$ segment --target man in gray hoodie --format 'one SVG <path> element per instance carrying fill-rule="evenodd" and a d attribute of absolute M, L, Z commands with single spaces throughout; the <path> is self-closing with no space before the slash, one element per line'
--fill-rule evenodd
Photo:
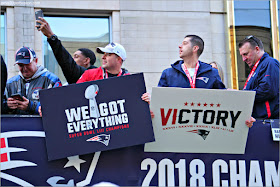
<path fill-rule="evenodd" d="M 17 64 L 19 68 L 19 75 L 15 76 L 11 78 L 7 81 L 7 93 L 8 97 L 7 101 L 7 105 L 9 109 L 9 113 L 20 114 L 39 114 L 38 109 L 40 105 L 39 98 L 39 90 L 44 89 L 61 86 L 61 82 L 57 76 L 50 72 L 46 68 L 37 65 L 38 59 L 34 50 L 28 47 L 23 47 L 18 49 L 15 55 L 15 60 L 16 60 L 15 64 Z"/>

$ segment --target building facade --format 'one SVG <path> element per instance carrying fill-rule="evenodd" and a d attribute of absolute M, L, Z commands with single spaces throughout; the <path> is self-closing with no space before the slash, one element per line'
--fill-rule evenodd
<path fill-rule="evenodd" d="M 17 74 L 18 70 L 14 63 L 14 54 L 19 47 L 28 46 L 35 50 L 39 58 L 39 62 L 56 74 L 64 81 L 63 75 L 42 33 L 37 31 L 35 27 L 35 18 L 34 11 L 43 9 L 45 19 L 49 22 L 53 31 L 59 38 L 71 55 L 79 48 L 86 47 L 95 51 L 96 47 L 105 45 L 110 42 L 122 43 L 127 52 L 127 59 L 124 63 L 124 67 L 132 73 L 144 72 L 145 80 L 148 92 L 152 92 L 152 87 L 157 86 L 162 71 L 179 59 L 179 46 L 185 36 L 189 34 L 196 34 L 203 38 L 205 43 L 205 49 L 199 60 L 208 63 L 215 61 L 221 65 L 223 72 L 225 85 L 230 88 L 240 89 L 246 80 L 248 69 L 242 61 L 239 54 L 237 44 L 248 35 L 254 35 L 258 37 L 264 42 L 266 51 L 279 60 L 279 0 L 265 0 L 259 5 L 259 1 L 207 0 L 102 0 L 80 1 L 66 0 L 62 1 L 52 0 L 45 1 L 41 0 L 26 1 L 22 0 L 15 1 L 1 0 L 1 53 L 5 58 L 8 69 L 9 78 Z M 100 66 L 101 56 L 97 55 L 97 66 Z"/>

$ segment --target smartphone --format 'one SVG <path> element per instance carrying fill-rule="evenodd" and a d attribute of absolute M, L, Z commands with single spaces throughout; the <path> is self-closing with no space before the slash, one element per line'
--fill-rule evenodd
<path fill-rule="evenodd" d="M 43 17 L 42 18 L 44 17 L 43 12 L 42 10 L 37 10 L 39 11 L 35 11 L 35 16 L 36 20 L 40 20 L 39 17 Z M 36 22 L 37 28 L 38 29 L 40 28 L 38 27 L 42 24 Z"/>
<path fill-rule="evenodd" d="M 23 101 L 23 99 L 21 95 L 17 93 L 10 96 L 12 97 L 12 98 L 16 100 Z"/>

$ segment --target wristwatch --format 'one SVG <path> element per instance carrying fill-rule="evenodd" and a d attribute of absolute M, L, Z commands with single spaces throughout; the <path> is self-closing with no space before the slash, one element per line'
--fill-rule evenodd
<path fill-rule="evenodd" d="M 58 38 L 57 37 L 55 34 L 53 35 L 49 38 L 53 41 L 54 41 Z"/>

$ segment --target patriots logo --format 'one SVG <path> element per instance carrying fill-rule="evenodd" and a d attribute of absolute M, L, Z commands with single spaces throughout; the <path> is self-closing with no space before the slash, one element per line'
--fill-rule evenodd
<path fill-rule="evenodd" d="M 32 94 L 32 98 L 35 100 L 39 100 L 39 90 L 35 90 Z"/>
<path fill-rule="evenodd" d="M 209 135 L 210 131 L 202 129 L 195 129 L 197 130 L 187 131 L 188 132 L 197 133 L 199 135 L 205 140 L 208 135 Z"/>
<path fill-rule="evenodd" d="M 94 141 L 102 143 L 107 146 L 108 146 L 110 139 L 110 135 L 102 134 L 95 136 L 85 141 Z"/>
<path fill-rule="evenodd" d="M 198 77 L 195 79 L 201 80 L 205 83 L 208 83 L 209 79 L 208 77 Z"/>
<path fill-rule="evenodd" d="M 1 168 L 1 178 L 15 183 L 22 186 L 33 186 L 33 185 L 26 181 L 22 179 L 12 175 L 3 172 L 3 171 L 16 168 L 22 167 L 33 166 L 33 167 L 38 165 L 32 162 L 21 160 L 11 160 L 11 158 L 10 153 L 23 152 L 27 151 L 26 149 L 13 147 L 9 147 L 8 143 L 8 139 L 10 138 L 21 137 L 45 137 L 45 133 L 44 132 L 36 131 L 10 131 L 12 132 L 7 132 L 1 133 L 1 160 L 0 164 Z"/>
<path fill-rule="evenodd" d="M 16 55 L 18 56 L 23 56 L 24 57 L 25 56 L 25 52 L 21 52 Z"/>
<path fill-rule="evenodd" d="M 93 186 L 95 183 L 97 186 L 135 186 L 139 183 L 136 181 L 131 185 L 131 181 L 124 179 L 128 174 L 138 176 L 138 171 L 127 170 L 128 167 L 137 168 L 141 161 L 142 146 L 128 148 L 101 152 L 101 151 L 90 154 L 80 155 L 76 155 L 62 159 L 52 161 L 48 161 L 45 138 L 45 133 L 43 130 L 41 117 L 14 117 L 1 116 L 1 129 L 0 144 L 1 148 L 0 165 L 0 186 L 27 186 L 31 187 L 36 186 L 51 186 L 55 187 L 70 186 Z M 132 161 L 127 161 L 127 151 L 128 151 L 134 154 Z M 123 158 L 119 162 L 115 162 L 115 158 L 119 158 L 119 157 Z M 118 170 L 118 175 L 115 175 L 114 167 Z M 112 183 L 103 183 L 107 181 L 115 181 Z M 104 159 L 100 160 L 102 154 Z M 102 185 L 97 185 L 102 181 Z"/>
<path fill-rule="evenodd" d="M 26 157 L 22 154 L 18 157 L 13 156 L 12 154 L 16 154 L 22 152 L 26 152 L 27 155 L 31 150 L 15 147 L 10 145 L 10 142 L 14 142 L 12 138 L 20 138 L 18 139 L 27 138 L 45 138 L 45 132 L 41 131 L 11 131 L 9 132 L 2 132 L 0 140 L 1 149 L 0 166 L 1 171 L 0 173 L 1 183 L 4 187 L 11 183 L 16 184 L 19 186 L 36 186 L 32 183 L 36 180 L 36 175 L 31 179 L 33 180 L 22 177 L 15 176 L 25 172 L 27 167 L 38 168 L 36 171 L 40 168 L 40 164 L 46 166 L 40 169 L 40 174 L 45 177 L 49 177 L 45 182 L 51 186 L 74 186 L 75 182 L 74 179 L 68 179 L 60 176 L 59 174 L 54 176 L 48 176 L 44 173 L 47 167 L 47 173 L 54 173 L 58 171 L 56 167 L 55 171 L 49 169 L 53 167 L 52 164 L 47 162 L 38 164 L 37 162 L 25 161 L 25 159 L 37 157 L 33 154 L 32 156 Z M 88 170 L 86 174 L 86 178 L 80 182 L 76 182 L 76 186 L 86 186 L 91 183 L 94 172 L 101 152 L 96 152 L 93 156 L 87 154 L 86 160 L 91 160 L 87 158 L 88 157 L 92 159 Z M 66 165 L 64 160 L 57 161 L 56 164 L 60 166 L 64 166 L 64 168 L 73 167 L 80 173 L 81 164 L 85 163 L 86 161 L 79 158 L 78 154 L 77 156 L 67 157 L 68 161 Z M 48 164 L 52 165 L 52 167 L 48 167 L 44 164 Z M 72 173 L 68 171 L 68 175 L 74 175 L 72 171 Z M 16 169 L 21 170 L 21 172 L 17 172 Z M 39 160 L 42 161 L 42 155 Z"/>

